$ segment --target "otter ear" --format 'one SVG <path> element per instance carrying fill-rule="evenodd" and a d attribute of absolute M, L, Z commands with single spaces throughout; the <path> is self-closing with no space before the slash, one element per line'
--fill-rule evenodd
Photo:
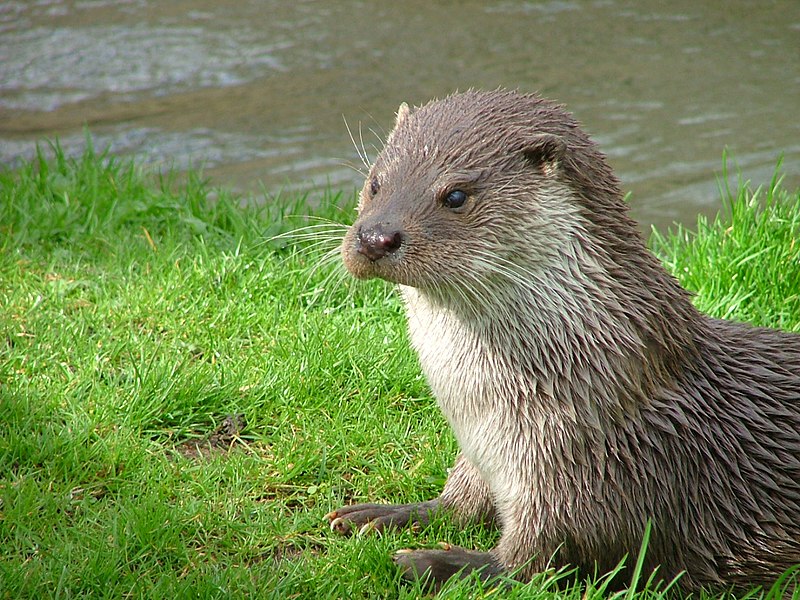
<path fill-rule="evenodd" d="M 407 103 L 404 102 L 400 104 L 397 112 L 395 124 L 395 128 L 399 127 L 403 123 L 409 114 L 411 112 Z"/>
<path fill-rule="evenodd" d="M 524 155 L 531 163 L 549 173 L 555 168 L 565 155 L 567 147 L 564 139 L 557 135 L 546 133 L 532 135 L 525 140 L 523 151 Z"/>

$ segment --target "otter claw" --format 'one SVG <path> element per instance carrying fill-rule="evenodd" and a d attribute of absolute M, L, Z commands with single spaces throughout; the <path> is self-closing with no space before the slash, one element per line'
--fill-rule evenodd
<path fill-rule="evenodd" d="M 350 529 L 346 524 L 345 520 L 341 517 L 336 517 L 331 520 L 329 526 L 331 531 L 338 532 L 338 533 L 347 534 Z"/>
<path fill-rule="evenodd" d="M 377 528 L 374 521 L 369 521 L 362 526 L 356 535 L 361 536 L 373 530 L 377 530 Z"/>

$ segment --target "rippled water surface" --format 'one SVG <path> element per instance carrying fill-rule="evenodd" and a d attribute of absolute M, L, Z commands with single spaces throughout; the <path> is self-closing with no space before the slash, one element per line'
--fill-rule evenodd
<path fill-rule="evenodd" d="M 359 162 L 344 121 L 373 156 L 401 100 L 416 105 L 459 89 L 509 87 L 539 92 L 566 103 L 600 143 L 632 196 L 635 217 L 661 228 L 675 220 L 692 223 L 697 212 L 712 214 L 720 207 L 716 181 L 726 147 L 746 177 L 759 184 L 769 180 L 778 157 L 783 154 L 787 185 L 800 186 L 800 1 L 689 1 L 665 3 L 653 0 L 547 1 L 543 2 L 443 0 L 437 2 L 305 1 L 74 1 L 0 2 L 0 162 L 12 166 L 33 154 L 37 140 L 57 137 L 70 153 L 82 150 L 87 125 L 97 145 L 153 165 L 202 166 L 214 182 L 247 191 L 293 189 L 317 191 L 329 184 L 350 192 L 361 180 L 350 166 Z"/>

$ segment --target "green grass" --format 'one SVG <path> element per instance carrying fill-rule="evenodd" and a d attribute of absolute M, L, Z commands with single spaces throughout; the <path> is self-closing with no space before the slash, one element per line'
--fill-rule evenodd
<path fill-rule="evenodd" d="M 722 189 L 724 211 L 712 221 L 700 216 L 694 233 L 681 226 L 665 236 L 654 230 L 651 241 L 655 251 L 686 288 L 696 292 L 696 304 L 702 311 L 715 316 L 800 332 L 800 192 L 790 193 L 780 187 L 779 166 L 769 185 L 752 190 L 747 182 L 741 182 L 737 190 Z M 723 180 L 728 181 L 727 173 L 723 173 Z"/>
<path fill-rule="evenodd" d="M 457 448 L 427 389 L 406 339 L 400 302 L 387 284 L 354 282 L 322 257 L 336 242 L 315 246 L 270 238 L 294 226 L 325 226 L 325 222 L 289 216 L 303 213 L 306 199 L 280 200 L 256 208 L 191 176 L 184 181 L 148 176 L 131 165 L 90 151 L 74 161 L 55 148 L 55 155 L 0 175 L 0 598 L 179 598 L 198 597 L 329 598 L 418 597 L 419 590 L 402 585 L 388 556 L 399 547 L 432 545 L 441 540 L 472 547 L 490 548 L 497 533 L 477 528 L 460 531 L 445 519 L 418 534 L 403 532 L 345 540 L 329 534 L 322 515 L 344 502 L 368 500 L 411 501 L 437 495 Z M 772 187 L 765 210 L 749 202 L 732 202 L 735 221 L 732 233 L 723 222 L 702 226 L 697 239 L 683 232 L 656 244 L 671 267 L 699 292 L 698 302 L 722 314 L 735 304 L 732 315 L 797 329 L 800 324 L 800 249 L 791 241 L 800 235 L 800 199 Z M 601 598 L 603 586 L 557 591 L 557 576 L 547 575 L 503 593 L 515 598 Z M 322 218 L 347 223 L 352 217 L 352 199 L 329 194 L 315 212 Z M 448 586 L 442 598 L 496 597 L 471 580 Z M 763 241 L 753 259 L 732 258 L 722 244 L 746 246 L 748 232 Z M 734 276 L 713 277 L 723 259 L 737 266 Z M 761 282 L 750 296 L 751 280 L 743 274 L 752 267 Z M 772 267 L 786 286 L 770 284 Z M 229 432 L 217 430 L 227 421 L 237 423 Z M 638 597 L 658 597 L 653 589 Z"/>

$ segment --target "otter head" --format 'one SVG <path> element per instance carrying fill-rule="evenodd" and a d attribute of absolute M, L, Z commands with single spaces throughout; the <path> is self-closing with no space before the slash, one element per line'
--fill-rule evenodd
<path fill-rule="evenodd" d="M 580 397 L 590 406 L 604 405 L 603 411 L 619 420 L 632 413 L 662 381 L 669 381 L 696 349 L 692 336 L 700 317 L 686 293 L 645 246 L 634 222 L 629 218 L 618 183 L 603 157 L 572 117 L 559 106 L 535 96 L 501 91 L 460 93 L 412 111 L 401 105 L 396 125 L 370 171 L 361 194 L 358 217 L 344 237 L 341 252 L 347 269 L 358 278 L 377 277 L 401 284 L 411 333 L 421 358 L 446 391 L 455 383 L 471 390 L 475 380 L 454 380 L 436 357 L 442 349 L 437 340 L 449 338 L 464 364 L 504 363 L 502 386 L 517 379 L 508 373 L 526 373 L 521 380 L 535 380 L 546 398 L 561 390 L 566 407 Z"/>
<path fill-rule="evenodd" d="M 613 206 L 621 197 L 615 178 L 575 121 L 561 107 L 533 95 L 497 91 L 461 93 L 413 110 L 402 104 L 394 128 L 369 173 L 360 196 L 358 217 L 343 240 L 342 255 L 347 269 L 358 278 L 377 277 L 423 290 L 443 293 L 456 288 L 485 288 L 491 279 L 513 282 L 512 273 L 532 280 L 554 268 L 570 271 L 565 263 L 585 238 L 587 199 L 595 190 L 585 188 L 600 185 Z M 451 296 L 464 298 L 463 291 Z"/>

